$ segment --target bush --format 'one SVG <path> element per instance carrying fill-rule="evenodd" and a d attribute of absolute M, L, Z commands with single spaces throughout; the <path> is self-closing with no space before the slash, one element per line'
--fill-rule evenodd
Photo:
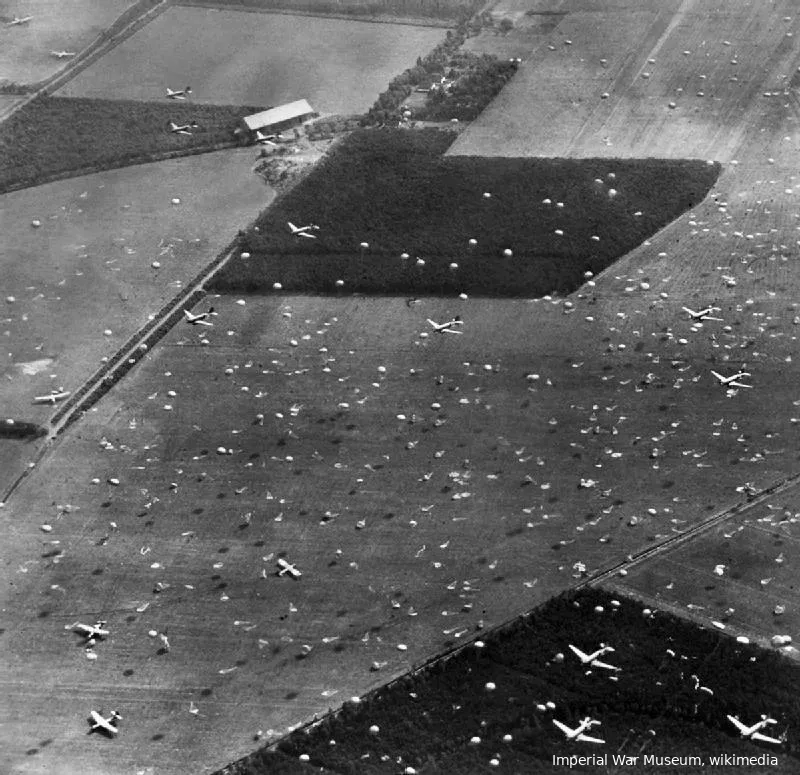
<path fill-rule="evenodd" d="M 719 173 L 719 166 L 694 161 L 517 159 L 443 156 L 455 136 L 451 131 L 358 130 L 341 141 L 305 179 L 262 214 L 242 242 L 252 258 L 231 260 L 211 283 L 216 291 L 269 291 L 279 281 L 286 292 L 336 293 L 336 280 L 344 280 L 343 292 L 410 295 L 471 293 L 476 295 L 534 297 L 554 292 L 567 293 L 583 284 L 585 271 L 597 273 L 703 198 Z M 318 224 L 314 239 L 301 239 L 291 234 L 286 222 Z M 609 175 L 615 175 L 616 196 L 609 196 Z"/>

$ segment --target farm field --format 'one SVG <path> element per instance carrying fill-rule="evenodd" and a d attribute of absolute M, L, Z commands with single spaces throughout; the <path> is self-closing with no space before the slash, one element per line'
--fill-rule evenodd
<path fill-rule="evenodd" d="M 145 100 L 164 98 L 165 87 L 178 88 L 191 84 L 193 102 L 212 104 L 254 104 L 274 106 L 305 97 L 319 113 L 353 113 L 366 111 L 393 76 L 411 66 L 444 38 L 444 29 L 403 25 L 401 37 L 392 25 L 279 14 L 263 14 L 190 7 L 172 7 L 58 90 L 58 96 L 100 97 Z"/>
<path fill-rule="evenodd" d="M 135 0 L 4 0 L 0 5 L 0 18 L 9 21 L 15 17 L 33 16 L 32 20 L 25 25 L 0 27 L 0 80 L 7 80 L 18 83 L 33 83 L 45 79 L 64 67 L 64 61 L 50 57 L 50 50 L 79 51 L 90 43 L 127 9 L 135 4 Z"/>
<path fill-rule="evenodd" d="M 797 569 L 800 558 L 796 525 L 800 516 L 800 494 L 795 486 L 760 504 L 747 509 L 694 540 L 631 569 L 624 578 L 618 577 L 607 588 L 637 596 L 708 627 L 715 621 L 724 625 L 730 634 L 747 636 L 751 641 L 770 648 L 773 636 L 788 634 L 796 639 L 800 629 L 800 592 L 797 588 Z M 792 646 L 787 653 L 796 658 L 799 652 Z"/>
<path fill-rule="evenodd" d="M 527 609 L 592 573 L 745 498 L 735 489 L 747 481 L 760 488 L 796 470 L 795 366 L 783 358 L 795 345 L 759 330 L 767 313 L 780 329 L 791 330 L 790 299 L 779 295 L 738 308 L 735 292 L 722 285 L 715 299 L 732 331 L 717 342 L 712 322 L 693 332 L 679 310 L 691 292 L 660 297 L 671 281 L 643 261 L 632 273 L 610 271 L 567 302 L 439 299 L 409 307 L 404 300 L 251 296 L 208 299 L 218 312 L 212 329 L 179 326 L 62 441 L 1 512 L 13 562 L 4 567 L 14 584 L 1 624 L 13 674 L 11 713 L 3 719 L 13 760 L 40 766 L 81 757 L 88 772 L 102 771 L 103 739 L 85 745 L 85 726 L 68 686 L 87 686 L 86 704 L 119 708 L 127 723 L 114 748 L 120 773 L 130 761 L 166 772 L 184 772 L 190 754 L 194 770 L 218 767 L 261 743 L 478 631 Z M 758 388 L 728 397 L 707 371 L 736 357 L 752 338 L 747 354 Z M 89 662 L 65 626 L 86 617 L 108 618 L 113 635 Z M 431 336 L 425 318 L 443 319 L 457 312 L 466 320 L 462 337 Z M 298 564 L 301 581 L 275 577 L 279 555 Z M 28 719 L 44 701 L 50 710 L 32 738 Z M 161 655 L 149 631 L 168 632 L 171 650 Z M 36 686 L 47 686 L 47 698 L 29 691 L 35 665 Z"/>
<path fill-rule="evenodd" d="M 568 12 L 546 41 L 526 58 L 514 79 L 450 150 L 451 154 L 503 156 L 700 158 L 727 161 L 735 158 L 744 134 L 752 123 L 758 122 L 772 101 L 787 101 L 791 76 L 797 66 L 800 21 L 793 3 L 785 0 L 766 7 L 739 0 L 721 5 L 711 0 L 674 0 L 655 2 L 638 3 L 635 10 L 622 5 L 591 9 L 583 2 L 559 4 L 558 10 Z M 630 49 L 630 40 L 638 41 L 636 50 Z"/>
<path fill-rule="evenodd" d="M 224 770 L 227 775 L 257 775 L 276 772 L 384 772 L 465 773 L 495 771 L 521 773 L 558 773 L 567 768 L 552 756 L 589 755 L 587 747 L 565 741 L 557 723 L 575 727 L 587 714 L 599 723 L 590 734 L 606 744 L 593 750 L 633 758 L 621 769 L 643 773 L 670 770 L 666 756 L 682 757 L 672 765 L 683 775 L 708 772 L 722 751 L 729 755 L 776 757 L 735 771 L 796 773 L 796 752 L 779 744 L 742 740 L 726 715 L 756 719 L 761 711 L 773 719 L 766 734 L 794 739 L 799 722 L 796 695 L 800 667 L 750 645 L 737 643 L 714 630 L 698 632 L 693 625 L 658 610 L 654 613 L 640 604 L 594 590 L 562 595 L 453 655 L 345 707 L 315 727 L 295 732 L 271 753 L 263 751 Z M 606 668 L 582 666 L 568 645 L 595 652 L 599 643 L 610 646 L 600 657 Z M 568 768 L 587 773 L 615 771 L 612 754 L 606 767 L 592 760 Z M 694 677 L 712 692 L 699 691 Z"/>
<path fill-rule="evenodd" d="M 251 107 L 193 105 L 185 103 L 170 104 L 115 100 L 74 99 L 38 97 L 0 125 L 0 192 L 14 186 L 35 185 L 52 175 L 119 167 L 152 159 L 154 155 L 213 147 L 217 144 L 235 142 L 234 132 L 242 117 L 258 109 Z M 190 136 L 169 131 L 170 122 L 179 125 L 195 124 Z M 60 139 L 56 145 L 51 140 L 56 133 Z"/>
<path fill-rule="evenodd" d="M 45 424 L 55 409 L 46 405 L 32 406 L 32 398 L 62 385 L 73 392 L 119 346 L 225 246 L 233 236 L 231 222 L 246 224 L 269 202 L 273 192 L 251 173 L 253 150 L 245 149 L 185 158 L 82 177 L 3 195 L 3 244 L 0 259 L 3 268 L 2 331 L 5 343 L 0 360 L 2 416 Z M 0 439 L 0 491 L 5 489 L 30 459 L 31 446 Z M 179 205 L 170 204 L 173 197 L 182 200 Z M 34 228 L 31 221 L 39 220 L 42 226 Z M 206 185 L 211 176 L 216 185 Z"/>

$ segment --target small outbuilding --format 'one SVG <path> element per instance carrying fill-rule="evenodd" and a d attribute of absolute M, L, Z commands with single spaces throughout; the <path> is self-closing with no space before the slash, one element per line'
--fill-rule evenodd
<path fill-rule="evenodd" d="M 282 131 L 298 125 L 318 116 L 306 99 L 302 99 L 247 116 L 242 119 L 244 127 L 249 133 L 254 134 L 260 132 L 278 133 Z"/>

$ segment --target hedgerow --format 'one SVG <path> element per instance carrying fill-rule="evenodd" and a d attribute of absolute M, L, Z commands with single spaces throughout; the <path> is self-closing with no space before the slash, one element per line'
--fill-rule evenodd
<path fill-rule="evenodd" d="M 415 674 L 404 677 L 366 697 L 358 706 L 350 702 L 315 726 L 296 732 L 278 744 L 275 754 L 284 772 L 292 759 L 298 764 L 295 772 L 307 772 L 301 756 L 312 766 L 339 773 L 402 772 L 406 766 L 425 773 L 469 773 L 487 771 L 491 757 L 498 760 L 496 772 L 559 772 L 551 756 L 576 752 L 552 723 L 554 718 L 574 727 L 586 714 L 603 722 L 590 733 L 607 742 L 593 751 L 666 756 L 731 754 L 754 756 L 765 753 L 778 757 L 780 772 L 796 771 L 800 765 L 789 735 L 785 745 L 760 747 L 741 739 L 726 714 L 742 714 L 745 723 L 767 713 L 778 722 L 767 734 L 780 735 L 800 729 L 800 667 L 779 654 L 741 643 L 716 630 L 699 628 L 662 611 L 647 614 L 639 603 L 592 589 L 562 595 L 531 614 Z M 603 658 L 620 668 L 618 672 L 582 666 L 568 649 L 570 642 L 590 652 L 603 642 L 616 649 Z M 252 770 L 246 758 L 229 771 L 241 775 L 268 771 L 271 752 L 256 753 Z M 712 693 L 697 690 L 693 676 L 697 675 Z M 701 774 L 703 767 L 687 767 L 680 772 Z"/>
<path fill-rule="evenodd" d="M 304 180 L 272 204 L 242 238 L 242 249 L 252 257 L 232 260 L 213 281 L 215 291 L 267 291 L 279 282 L 283 291 L 312 293 L 431 294 L 469 293 L 487 296 L 538 296 L 553 292 L 568 293 L 584 282 L 584 272 L 601 270 L 702 199 L 719 174 L 719 166 L 696 161 L 585 159 L 522 159 L 444 156 L 455 134 L 436 130 L 359 130 L 340 141 Z M 319 225 L 312 240 L 293 235 L 286 222 Z"/>
<path fill-rule="evenodd" d="M 95 171 L 148 160 L 151 156 L 167 152 L 209 148 L 221 143 L 242 141 L 234 134 L 239 118 L 262 108 L 246 106 L 214 106 L 183 103 L 150 103 L 134 101 L 40 96 L 33 100 L 0 125 L 0 192 L 26 185 L 34 185 L 61 173 Z M 195 122 L 199 125 L 191 135 L 174 134 L 167 129 L 170 120 L 179 125 Z"/>

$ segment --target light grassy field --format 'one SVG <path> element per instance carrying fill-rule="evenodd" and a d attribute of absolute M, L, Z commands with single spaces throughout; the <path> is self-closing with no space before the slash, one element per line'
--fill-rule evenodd
<path fill-rule="evenodd" d="M 671 0 L 667 3 L 643 2 L 633 11 L 627 7 L 610 7 L 601 13 L 568 3 L 561 10 L 571 11 L 545 41 L 526 58 L 516 77 L 450 150 L 454 154 L 608 157 L 709 158 L 726 161 L 736 158 L 737 150 L 750 125 L 758 121 L 769 99 L 782 99 L 798 55 L 798 28 L 793 4 L 785 0 L 768 6 L 755 6 L 742 0 L 725 4 L 724 10 L 710 0 Z M 638 41 L 632 50 L 630 40 Z"/>
<path fill-rule="evenodd" d="M 45 424 L 54 409 L 46 405 L 32 406 L 32 397 L 61 386 L 73 391 L 142 324 L 233 237 L 230 220 L 244 224 L 270 201 L 271 192 L 251 171 L 253 151 L 246 148 L 96 174 L 0 196 L 4 213 L 2 330 L 6 343 L 0 364 L 3 416 Z M 1 440 L 3 491 L 27 462 L 32 449 L 17 442 Z M 215 178 L 215 187 L 206 186 L 209 177 Z M 181 205 L 171 205 L 172 197 L 181 199 Z M 40 220 L 40 228 L 32 227 L 32 220 Z"/>
<path fill-rule="evenodd" d="M 401 35 L 393 25 L 277 14 L 262 14 L 187 7 L 172 7 L 59 90 L 57 95 L 150 100 L 164 98 L 166 86 L 176 89 L 189 84 L 193 87 L 192 101 L 211 104 L 253 104 L 276 105 L 304 98 L 320 113 L 352 113 L 365 111 L 394 75 L 411 66 L 444 38 L 444 29 L 403 26 Z"/>
<path fill-rule="evenodd" d="M 0 5 L 0 15 L 9 21 L 15 17 L 33 16 L 32 20 L 25 25 L 0 27 L 0 78 L 19 83 L 37 82 L 53 74 L 64 66 L 64 62 L 49 55 L 51 50 L 79 51 L 89 44 L 121 14 L 134 4 L 134 0 L 8 0 Z"/>

